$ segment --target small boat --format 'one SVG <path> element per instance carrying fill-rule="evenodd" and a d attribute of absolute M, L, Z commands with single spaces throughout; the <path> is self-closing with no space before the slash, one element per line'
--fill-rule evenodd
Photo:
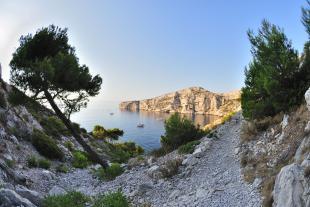
<path fill-rule="evenodd" d="M 115 114 L 111 112 L 110 115 L 114 115 Z"/>
<path fill-rule="evenodd" d="M 138 124 L 137 127 L 142 128 L 144 127 L 144 124 Z"/>

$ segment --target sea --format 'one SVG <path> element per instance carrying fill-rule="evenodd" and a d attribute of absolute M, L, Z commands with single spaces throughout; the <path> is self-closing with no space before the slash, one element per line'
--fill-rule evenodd
<path fill-rule="evenodd" d="M 160 138 L 165 132 L 164 126 L 164 122 L 171 114 L 166 113 L 152 112 L 141 111 L 137 112 L 125 111 L 119 109 L 119 102 L 107 101 L 100 104 L 91 105 L 77 113 L 72 115 L 72 121 L 79 123 L 83 127 L 88 131 L 92 131 L 95 125 L 102 125 L 105 129 L 114 128 L 118 128 L 124 130 L 124 135 L 120 137 L 120 141 L 133 141 L 143 147 L 146 152 L 156 149 L 160 147 Z M 203 126 L 217 119 L 219 117 L 207 115 L 197 115 L 185 114 L 183 115 L 190 119 L 197 125 Z M 145 127 L 137 127 L 138 124 L 143 124 Z"/>

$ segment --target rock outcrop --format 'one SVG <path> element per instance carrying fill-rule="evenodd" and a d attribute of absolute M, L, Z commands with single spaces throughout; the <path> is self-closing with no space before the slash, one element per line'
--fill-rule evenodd
<path fill-rule="evenodd" d="M 229 93 L 215 93 L 208 91 L 201 87 L 192 87 L 185 89 L 181 90 L 153 98 L 139 101 L 128 101 L 120 103 L 120 109 L 135 111 L 141 110 L 145 111 L 149 111 L 171 113 L 176 112 L 183 113 L 202 114 L 219 116 L 223 116 L 230 112 L 240 110 L 240 91 L 236 91 Z"/>

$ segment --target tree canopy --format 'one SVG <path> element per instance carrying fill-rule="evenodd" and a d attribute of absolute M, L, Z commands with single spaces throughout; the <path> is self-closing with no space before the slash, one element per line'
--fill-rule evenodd
<path fill-rule="evenodd" d="M 252 46 L 251 51 L 253 59 L 245 71 L 245 87 L 242 88 L 242 107 L 244 117 L 251 119 L 264 117 L 265 116 L 272 116 L 281 111 L 286 111 L 292 106 L 300 103 L 303 98 L 305 90 L 309 83 L 309 70 L 300 68 L 300 63 L 298 53 L 293 47 L 281 28 L 271 24 L 268 21 L 264 20 L 256 36 L 252 30 L 247 33 Z"/>
<path fill-rule="evenodd" d="M 20 44 L 14 54 L 10 63 L 11 69 L 11 83 L 35 100 L 38 100 L 43 102 L 47 101 L 56 114 L 62 121 L 75 138 L 89 155 L 93 161 L 99 163 L 104 167 L 108 166 L 106 161 L 102 160 L 100 156 L 93 150 L 81 136 L 79 131 L 73 125 L 70 120 L 70 115 L 75 112 L 78 112 L 82 107 L 86 107 L 88 101 L 88 97 L 94 96 L 98 94 L 101 87 L 102 81 L 101 77 L 97 75 L 93 77 L 89 72 L 89 68 L 85 65 L 81 65 L 78 58 L 75 53 L 75 49 L 68 42 L 67 29 L 62 29 L 53 25 L 40 29 L 33 35 L 29 34 L 20 38 Z"/>
<path fill-rule="evenodd" d="M 29 94 L 34 98 L 38 100 L 43 100 L 47 98 L 45 92 L 51 94 L 52 98 L 57 100 L 67 117 L 70 117 L 71 113 L 79 111 L 81 107 L 86 107 L 89 96 L 94 96 L 98 94 L 101 86 L 102 80 L 99 75 L 93 77 L 89 72 L 89 68 L 85 65 L 80 65 L 79 60 L 75 54 L 75 50 L 68 42 L 67 29 L 62 29 L 53 25 L 40 29 L 33 35 L 29 34 L 20 38 L 20 45 L 14 54 L 10 64 L 11 68 L 11 82 L 21 90 Z"/>

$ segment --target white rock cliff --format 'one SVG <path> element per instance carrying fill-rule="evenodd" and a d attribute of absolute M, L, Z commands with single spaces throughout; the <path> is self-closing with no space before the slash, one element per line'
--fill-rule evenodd
<path fill-rule="evenodd" d="M 170 113 L 177 112 L 182 113 L 203 114 L 210 115 L 223 116 L 230 112 L 240 110 L 240 91 L 236 91 L 229 93 L 215 93 L 208 91 L 201 87 L 192 87 L 163 95 L 154 98 L 137 101 L 128 101 L 120 103 L 120 109 L 127 110 L 136 111 L 140 110 L 145 111 L 149 111 Z"/>

